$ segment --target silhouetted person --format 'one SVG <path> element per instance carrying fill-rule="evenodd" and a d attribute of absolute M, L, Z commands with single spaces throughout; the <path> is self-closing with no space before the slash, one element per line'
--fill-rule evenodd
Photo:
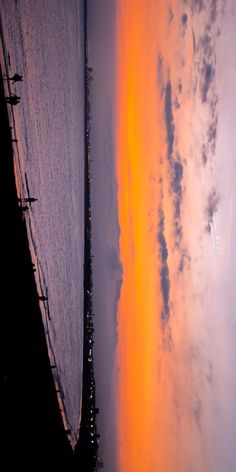
<path fill-rule="evenodd" d="M 6 102 L 9 104 L 13 105 L 17 105 L 20 101 L 20 97 L 17 96 L 17 95 L 13 95 L 9 97 L 6 97 Z"/>
<path fill-rule="evenodd" d="M 29 202 L 29 203 L 37 201 L 37 198 L 28 197 L 26 198 L 18 198 L 17 200 L 20 202 Z"/>
<path fill-rule="evenodd" d="M 19 98 L 16 94 L 12 95 L 8 96 L 10 97 L 6 97 L 6 101 L 13 100 L 13 99 L 16 100 L 20 100 L 20 96 Z"/>
<path fill-rule="evenodd" d="M 33 202 L 37 201 L 37 198 L 27 197 L 29 198 L 25 198 L 24 201 L 27 202 Z"/>
<path fill-rule="evenodd" d="M 6 79 L 4 80 L 8 80 L 12 81 L 12 85 L 13 84 L 17 82 L 22 81 L 22 75 L 20 75 L 16 73 L 11 77 L 6 76 Z"/>
<path fill-rule="evenodd" d="M 24 213 L 26 211 L 30 209 L 29 208 L 28 206 L 22 206 L 21 209 Z"/>
<path fill-rule="evenodd" d="M 47 301 L 48 299 L 49 298 L 43 295 L 40 296 L 38 296 L 38 299 L 41 301 Z"/>

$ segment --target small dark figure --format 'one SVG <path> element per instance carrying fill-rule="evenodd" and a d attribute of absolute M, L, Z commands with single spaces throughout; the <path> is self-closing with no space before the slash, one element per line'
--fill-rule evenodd
<path fill-rule="evenodd" d="M 6 79 L 4 80 L 8 80 L 12 81 L 13 84 L 17 82 L 22 81 L 22 76 L 16 73 L 11 77 L 6 76 Z"/>
<path fill-rule="evenodd" d="M 23 206 L 22 205 L 21 210 L 24 212 L 29 210 L 29 207 L 27 206 Z"/>
<path fill-rule="evenodd" d="M 37 201 L 37 198 L 36 198 L 28 197 L 30 198 L 25 198 L 24 201 L 27 202 L 33 202 Z"/>
<path fill-rule="evenodd" d="M 13 95 L 9 97 L 6 97 L 6 102 L 9 104 L 13 105 L 17 105 L 20 101 L 20 97 L 17 96 L 17 95 Z"/>
<path fill-rule="evenodd" d="M 29 198 L 18 198 L 17 200 L 20 202 L 29 202 L 29 203 L 37 201 L 37 198 L 27 197 Z"/>
<path fill-rule="evenodd" d="M 49 298 L 43 295 L 40 296 L 38 296 L 38 299 L 41 301 L 47 301 L 48 299 Z"/>
<path fill-rule="evenodd" d="M 20 100 L 20 96 L 19 98 L 16 94 L 12 95 L 8 96 L 10 97 L 6 97 L 6 101 L 10 101 L 9 100 L 11 101 L 12 99 L 16 100 Z"/>

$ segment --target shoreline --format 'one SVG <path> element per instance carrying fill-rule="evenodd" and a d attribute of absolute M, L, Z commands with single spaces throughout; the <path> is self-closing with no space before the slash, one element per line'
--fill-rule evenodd
<path fill-rule="evenodd" d="M 25 470 L 31 470 L 36 458 L 40 465 L 35 465 L 35 470 L 42 470 L 46 466 L 56 467 L 64 464 L 65 470 L 73 470 L 73 457 L 71 447 L 65 433 L 60 412 L 49 358 L 46 346 L 45 332 L 43 327 L 28 241 L 25 222 L 18 204 L 14 173 L 13 152 L 7 106 L 5 101 L 3 83 L 1 78 L 0 85 L 0 120 L 1 128 L 0 141 L 2 152 L 0 164 L 0 192 L 2 204 L 2 229 L 0 233 L 1 247 L 1 266 L 3 282 L 1 289 L 4 308 L 2 319 L 1 340 L 1 359 L 0 396 L 3 407 L 3 422 L 1 430 L 1 441 L 3 453 L 3 464 L 9 464 L 9 468 L 18 467 L 21 463 Z"/>
<path fill-rule="evenodd" d="M 23 366 L 24 383 L 18 382 L 16 386 L 7 389 L 6 398 L 2 401 L 8 403 L 11 397 L 16 405 L 17 398 L 23 396 L 32 398 L 32 408 L 28 407 L 28 401 L 24 405 L 25 417 L 20 416 L 19 423 L 27 434 L 22 434 L 22 438 L 19 442 L 19 449 L 25 451 L 20 461 L 16 458 L 17 464 L 22 463 L 27 471 L 26 463 L 30 457 L 32 461 L 37 458 L 42 466 L 34 470 L 45 470 L 46 458 L 53 468 L 62 467 L 66 472 L 77 470 L 92 472 L 97 469 L 99 438 L 96 423 L 96 415 L 100 412 L 96 405 L 96 388 L 93 367 L 93 355 L 89 354 L 93 343 L 92 268 L 91 237 L 91 213 L 90 190 L 91 176 L 90 157 L 90 131 L 89 86 L 90 76 L 87 52 L 87 8 L 85 0 L 84 5 L 84 54 L 85 152 L 84 235 L 84 338 L 83 351 L 84 355 L 81 418 L 80 426 L 75 436 L 72 436 L 66 417 L 66 411 L 63 401 L 63 392 L 56 370 L 55 358 L 48 328 L 50 313 L 47 303 L 39 304 L 38 293 L 44 293 L 47 288 L 37 255 L 29 219 L 27 228 L 25 217 L 19 206 L 17 198 L 26 193 L 20 192 L 21 183 L 17 178 L 16 165 L 21 169 L 17 161 L 18 147 L 11 139 L 11 131 L 15 135 L 14 115 L 12 107 L 6 104 L 4 97 L 4 85 L 1 74 L 0 106 L 1 122 L 1 131 L 0 140 L 8 170 L 0 177 L 5 180 L 7 187 L 2 186 L 2 201 L 7 202 L 4 220 L 8 218 L 10 225 L 6 240 L 1 244 L 8 246 L 8 252 L 14 251 L 14 258 L 10 257 L 2 267 L 3 272 L 13 269 L 17 276 L 6 281 L 5 293 L 9 293 L 20 282 L 18 288 L 24 296 L 19 305 L 20 312 L 25 316 L 17 316 L 18 302 L 10 307 L 11 321 L 17 317 L 18 323 L 14 332 L 15 338 L 27 338 L 23 348 L 21 344 L 16 343 L 17 348 L 12 350 L 12 365 L 8 371 L 7 362 L 3 364 L 3 373 L 1 377 L 1 384 L 8 384 L 8 378 L 15 375 L 13 358 L 17 357 L 17 349 L 20 353 L 18 361 L 19 365 L 18 376 L 22 374 L 20 367 Z M 7 418 L 3 428 L 3 441 L 10 456 L 13 446 L 8 437 L 10 433 L 7 428 L 8 423 Z M 10 321 L 2 331 L 6 333 L 4 346 L 10 345 L 11 331 Z M 27 191 L 27 176 L 19 175 Z M 37 267 L 38 279 L 36 281 L 32 263 Z M 7 52 L 6 45 L 2 44 L 5 61 Z M 35 413 L 38 409 L 40 418 L 35 422 Z M 91 416 L 93 420 L 93 433 L 91 437 Z M 8 94 L 10 96 L 10 84 L 7 80 Z M 13 130 L 10 129 L 9 116 L 12 121 Z M 33 370 L 26 370 L 29 362 Z M 3 32 L 1 26 L 1 39 L 3 40 Z M 14 301 L 19 300 L 18 293 Z M 29 229 L 32 237 L 29 239 Z M 11 192 L 11 204 L 9 197 Z M 30 301 L 29 306 L 26 300 Z"/>
<path fill-rule="evenodd" d="M 56 357 L 54 351 L 50 333 L 50 311 L 48 301 L 39 304 L 41 318 L 43 323 L 47 349 L 54 381 L 56 394 L 65 432 L 73 450 L 78 440 L 78 431 L 72 432 L 67 416 L 63 390 L 57 367 Z M 6 107 L 8 117 L 10 134 L 9 138 L 12 151 L 12 156 L 15 182 L 16 192 L 16 199 L 22 198 L 29 195 L 29 186 L 26 172 L 22 175 L 18 145 L 18 141 L 12 143 L 11 138 L 17 138 L 15 126 L 14 107 L 9 105 Z M 48 288 L 42 266 L 37 254 L 36 244 L 34 238 L 35 231 L 32 226 L 33 222 L 29 215 L 22 212 L 21 216 L 25 223 L 26 231 L 26 235 L 30 252 L 31 262 L 37 270 L 33 271 L 33 275 L 35 282 L 37 293 L 47 294 Z M 0 18 L 0 25 L 1 47 L 0 56 L 1 62 L 4 61 L 4 74 L 1 69 L 1 77 L 3 89 L 3 94 L 10 96 L 12 93 L 10 80 L 2 78 L 10 75 L 7 58 L 7 47 L 5 42 L 1 20 Z"/>

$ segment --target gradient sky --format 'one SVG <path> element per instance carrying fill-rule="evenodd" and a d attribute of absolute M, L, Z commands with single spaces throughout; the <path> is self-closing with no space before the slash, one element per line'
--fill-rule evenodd
<path fill-rule="evenodd" d="M 103 424 L 112 419 L 114 437 L 103 439 L 102 450 L 110 465 L 104 470 L 117 470 L 121 472 L 234 471 L 236 462 L 234 442 L 236 425 L 236 374 L 233 362 L 235 355 L 235 250 L 234 180 L 236 167 L 234 156 L 235 142 L 234 134 L 236 61 L 234 50 L 236 37 L 234 1 L 177 0 L 170 2 L 158 0 L 116 0 L 112 16 L 117 22 L 109 35 L 115 44 L 115 55 L 109 62 L 113 71 L 108 82 L 113 84 L 114 96 L 104 94 L 104 106 L 109 108 L 110 114 L 100 127 L 100 132 L 110 129 L 110 152 L 112 175 L 109 191 L 113 202 L 113 217 L 103 225 L 106 243 L 100 246 L 100 257 L 104 259 L 113 247 L 113 264 L 95 287 L 108 294 L 111 309 L 105 313 L 114 329 L 106 329 L 111 343 L 110 393 L 116 414 L 109 409 L 100 414 Z M 98 340 L 101 364 L 97 371 L 101 372 L 104 353 Z M 98 226 L 99 216 L 109 211 L 97 205 Z M 99 257 L 95 258 L 95 274 L 99 272 Z M 103 321 L 102 311 L 97 302 L 99 321 Z M 104 143 L 97 154 L 101 157 L 106 148 Z M 95 165 L 95 182 L 101 174 Z M 111 290 L 118 280 L 119 291 Z M 100 382 L 99 391 L 102 399 L 104 391 Z M 109 442 L 112 446 L 113 455 L 109 454 Z"/>

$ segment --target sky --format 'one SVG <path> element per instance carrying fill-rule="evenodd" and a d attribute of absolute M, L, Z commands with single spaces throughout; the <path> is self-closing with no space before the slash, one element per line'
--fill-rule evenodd
<path fill-rule="evenodd" d="M 94 70 L 92 96 L 94 124 L 92 137 L 94 232 L 94 306 L 96 314 L 95 349 L 98 401 L 100 405 L 101 450 L 107 470 L 123 472 L 221 471 L 234 472 L 236 460 L 234 442 L 236 423 L 236 374 L 233 362 L 235 355 L 235 254 L 234 250 L 235 240 L 235 143 L 234 122 L 236 103 L 235 95 L 236 61 L 234 53 L 236 30 L 234 0 L 177 0 L 172 2 L 157 0 L 103 0 L 90 5 L 91 60 Z"/>

